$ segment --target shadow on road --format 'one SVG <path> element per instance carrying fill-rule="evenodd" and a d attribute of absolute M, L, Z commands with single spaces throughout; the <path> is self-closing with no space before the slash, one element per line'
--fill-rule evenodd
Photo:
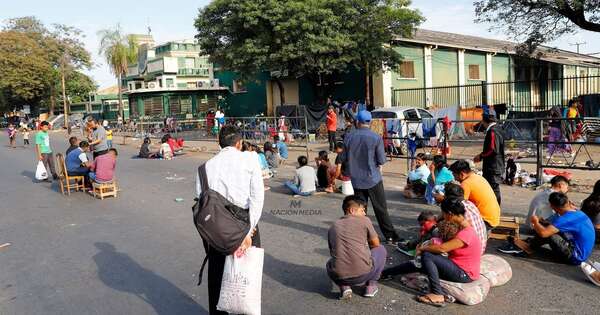
<path fill-rule="evenodd" d="M 130 293 L 135 295 L 146 302 L 153 307 L 157 314 L 161 315 L 172 314 L 204 314 L 209 313 L 184 292 L 166 279 L 149 270 L 144 268 L 135 261 L 129 255 L 117 251 L 113 245 L 105 242 L 98 242 L 94 244 L 100 251 L 92 257 L 98 268 L 98 274 L 101 281 L 107 286 L 118 291 Z"/>

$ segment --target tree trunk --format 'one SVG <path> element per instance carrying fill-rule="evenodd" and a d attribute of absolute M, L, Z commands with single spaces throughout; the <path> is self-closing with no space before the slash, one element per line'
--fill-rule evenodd
<path fill-rule="evenodd" d="M 124 115 L 124 110 L 122 98 L 121 83 L 121 74 L 119 74 L 118 77 L 118 89 L 119 107 L 119 114 L 120 116 L 123 120 L 123 122 L 125 118 Z"/>
<path fill-rule="evenodd" d="M 279 79 L 274 80 L 276 81 L 279 90 L 280 98 L 280 106 L 283 105 L 285 105 L 285 90 L 283 84 L 283 82 Z"/>
<path fill-rule="evenodd" d="M 368 62 L 365 66 L 365 104 L 368 109 L 369 107 L 371 102 L 370 95 L 370 84 L 369 65 Z"/>
<path fill-rule="evenodd" d="M 61 72 L 61 84 L 63 101 L 64 121 L 64 127 L 67 128 L 69 127 L 68 111 L 67 101 L 65 84 L 65 79 L 64 66 Z"/>
<path fill-rule="evenodd" d="M 54 94 L 55 92 L 53 87 L 51 84 L 50 89 L 50 104 L 48 109 L 49 115 L 53 115 L 53 114 L 55 107 L 56 103 L 56 99 Z"/>

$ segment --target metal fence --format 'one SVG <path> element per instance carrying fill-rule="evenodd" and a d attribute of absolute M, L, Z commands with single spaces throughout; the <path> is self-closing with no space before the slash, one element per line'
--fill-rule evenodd
<path fill-rule="evenodd" d="M 554 106 L 566 106 L 569 100 L 580 95 L 600 93 L 600 76 L 583 76 L 581 77 L 570 77 L 555 79 L 543 79 L 500 82 L 483 82 L 479 84 L 472 84 L 424 88 L 394 89 L 392 93 L 392 106 L 401 106 L 432 107 L 443 108 L 458 105 L 462 108 L 470 108 L 484 104 L 491 105 L 505 104 L 509 110 L 520 111 L 535 111 L 546 110 Z"/>

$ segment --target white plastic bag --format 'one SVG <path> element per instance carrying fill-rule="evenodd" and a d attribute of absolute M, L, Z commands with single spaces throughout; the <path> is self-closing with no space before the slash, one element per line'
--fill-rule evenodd
<path fill-rule="evenodd" d="M 342 194 L 345 196 L 353 195 L 354 193 L 353 187 L 351 181 L 343 181 L 342 184 Z"/>
<path fill-rule="evenodd" d="M 252 247 L 246 250 L 246 254 L 239 258 L 230 255 L 226 257 L 219 300 L 217 307 L 218 310 L 236 314 L 261 315 L 261 294 L 264 250 L 261 248 Z"/>
<path fill-rule="evenodd" d="M 42 161 L 39 161 L 37 165 L 36 173 L 35 174 L 35 178 L 38 180 L 44 180 L 48 178 L 47 170 L 46 169 Z"/>

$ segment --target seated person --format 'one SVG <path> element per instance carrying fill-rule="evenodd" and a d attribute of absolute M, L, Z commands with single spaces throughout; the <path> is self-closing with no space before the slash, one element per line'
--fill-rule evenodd
<path fill-rule="evenodd" d="M 404 244 L 398 244 L 398 248 L 402 250 L 411 250 L 416 249 L 416 247 L 426 241 L 431 239 L 433 237 L 438 235 L 437 228 L 437 218 L 435 214 L 431 211 L 423 211 L 418 215 L 417 221 L 420 227 L 418 238 L 416 241 L 405 241 Z"/>
<path fill-rule="evenodd" d="M 462 202 L 465 209 L 464 219 L 468 222 L 475 231 L 479 239 L 482 246 L 482 255 L 485 251 L 487 244 L 488 235 L 485 223 L 477 207 L 472 202 L 468 200 L 464 200 L 464 191 L 460 185 L 454 182 L 449 182 L 444 185 L 445 194 L 443 199 L 454 199 L 459 200 Z M 456 222 L 461 222 L 463 221 L 460 217 Z M 456 218 L 460 216 L 456 216 L 452 218 Z"/>
<path fill-rule="evenodd" d="M 455 179 L 460 182 L 464 192 L 464 200 L 469 200 L 477 207 L 485 223 L 488 232 L 499 224 L 501 209 L 495 194 L 487 180 L 481 176 L 472 171 L 469 163 L 465 160 L 458 160 L 451 165 L 450 169 Z"/>
<path fill-rule="evenodd" d="M 550 193 L 549 202 L 551 207 L 557 215 L 551 218 L 549 222 L 537 216 L 533 215 L 530 219 L 536 234 L 534 237 L 526 241 L 514 238 L 509 238 L 506 245 L 498 249 L 500 252 L 520 255 L 531 254 L 545 244 L 549 244 L 553 254 L 559 261 L 569 264 L 578 265 L 587 260 L 591 253 L 594 245 L 595 237 L 594 228 L 590 220 L 585 213 L 576 209 L 565 194 L 558 192 Z"/>
<path fill-rule="evenodd" d="M 555 214 L 550 205 L 548 199 L 551 193 L 556 192 L 560 192 L 566 194 L 569 189 L 569 183 L 568 179 L 564 177 L 559 175 L 552 178 L 550 182 L 551 187 L 540 192 L 533 198 L 529 206 L 529 211 L 527 217 L 527 222 L 530 222 L 530 218 L 535 215 L 540 218 L 548 219 Z"/>
<path fill-rule="evenodd" d="M 156 153 L 151 153 L 150 150 L 151 139 L 148 137 L 144 138 L 144 139 L 139 152 L 138 157 L 140 158 L 144 158 L 151 159 L 156 158 L 158 154 Z"/>
<path fill-rule="evenodd" d="M 600 179 L 595 184 L 592 194 L 589 196 L 582 202 L 581 209 L 590 219 L 595 228 L 596 238 L 596 242 L 600 241 L 600 189 Z"/>
<path fill-rule="evenodd" d="M 171 160 L 173 157 L 173 152 L 171 149 L 170 145 L 168 143 L 168 139 L 169 139 L 166 135 L 161 138 L 161 145 L 159 151 L 159 156 L 164 159 L 167 160 Z"/>
<path fill-rule="evenodd" d="M 78 148 L 73 150 L 67 155 L 65 159 L 65 163 L 67 170 L 68 176 L 84 176 L 86 184 L 88 181 L 88 176 L 90 164 L 86 153 L 89 152 L 90 147 L 88 141 L 81 141 Z"/>
<path fill-rule="evenodd" d="M 416 155 L 415 164 L 416 168 L 408 173 L 407 184 L 404 189 L 403 195 L 407 198 L 422 198 L 425 194 L 427 185 L 427 181 L 430 174 L 430 171 L 426 163 L 426 156 L 423 152 Z"/>
<path fill-rule="evenodd" d="M 116 167 L 116 160 L 118 153 L 115 148 L 110 148 L 107 154 L 101 155 L 96 158 L 90 167 L 91 172 L 89 174 L 90 179 L 98 183 L 105 183 L 112 182 L 114 178 L 114 171 Z"/>
<path fill-rule="evenodd" d="M 316 184 L 317 180 L 315 171 L 313 167 L 306 165 L 308 164 L 308 160 L 306 156 L 299 156 L 297 162 L 298 160 L 298 168 L 296 169 L 295 176 L 293 181 L 287 181 L 284 186 L 288 187 L 294 195 L 304 196 L 308 196 L 313 194 L 316 190 Z"/>
<path fill-rule="evenodd" d="M 435 155 L 433 161 L 429 166 L 430 174 L 427 180 L 428 185 L 427 186 L 425 197 L 428 204 L 435 204 L 436 201 L 433 195 L 434 191 L 440 193 L 444 191 L 444 184 L 445 184 L 454 180 L 452 173 L 448 170 L 445 158 L 441 155 Z"/>
<path fill-rule="evenodd" d="M 281 140 L 278 135 L 276 135 L 272 138 L 274 138 L 274 145 L 276 148 L 279 157 L 280 163 L 282 163 L 288 159 L 288 148 L 285 142 L 281 141 Z"/>
<path fill-rule="evenodd" d="M 315 159 L 317 167 L 317 181 L 318 185 L 317 188 L 329 193 L 333 193 L 334 192 L 333 188 L 335 179 L 335 169 L 330 163 L 328 157 L 327 151 L 320 151 L 318 157 Z"/>
<path fill-rule="evenodd" d="M 172 152 L 175 154 L 175 153 L 179 153 L 183 151 L 183 148 L 184 142 L 183 138 L 176 139 L 174 138 L 169 134 L 167 134 L 167 143 L 168 143 L 170 147 Z"/>
<path fill-rule="evenodd" d="M 267 161 L 270 169 L 273 169 L 278 167 L 279 163 L 277 155 L 274 151 L 273 146 L 270 142 L 265 142 L 263 148 L 264 146 L 264 154 Z"/>
<path fill-rule="evenodd" d="M 457 233 L 462 229 L 460 225 L 452 221 L 442 220 L 436 225 L 435 232 L 437 235 L 421 242 L 420 245 L 425 246 L 431 244 L 435 245 L 439 245 L 443 243 L 451 240 L 456 237 Z M 411 261 L 417 268 L 421 268 L 422 264 L 421 260 L 422 256 L 418 255 Z"/>
<path fill-rule="evenodd" d="M 377 282 L 385 265 L 387 254 L 385 247 L 381 245 L 377 234 L 370 220 L 365 213 L 367 203 L 358 196 L 352 195 L 345 198 L 342 205 L 344 216 L 334 222 L 328 232 L 328 241 L 331 258 L 326 265 L 327 275 L 340 287 L 341 299 L 351 298 L 352 294 L 351 286 L 364 286 L 364 297 L 374 297 L 378 291 Z"/>
<path fill-rule="evenodd" d="M 481 252 L 481 244 L 474 230 L 464 217 L 465 211 L 463 204 L 460 200 L 452 199 L 446 199 L 441 202 L 441 207 L 444 221 L 456 222 L 461 228 L 454 238 L 439 244 L 430 244 L 417 247 L 416 254 L 421 256 L 421 268 L 417 267 L 410 261 L 383 271 L 382 279 L 390 280 L 394 275 L 421 272 L 427 275 L 429 282 L 429 293 L 419 296 L 416 300 L 425 304 L 437 306 L 445 306 L 445 292 L 440 285 L 440 279 L 461 283 L 467 283 L 477 280 L 480 276 Z M 447 254 L 447 257 L 441 254 Z"/>
<path fill-rule="evenodd" d="M 335 145 L 335 151 L 337 154 L 335 161 L 335 174 L 334 178 L 343 181 L 350 181 L 350 176 L 348 168 L 347 161 L 343 161 L 342 158 L 342 154 L 345 150 L 343 142 L 337 142 Z"/>
<path fill-rule="evenodd" d="M 66 151 L 65 156 L 65 157 L 69 155 L 70 152 L 74 150 L 79 148 L 79 141 L 77 137 L 73 136 L 68 139 L 70 145 Z"/>

